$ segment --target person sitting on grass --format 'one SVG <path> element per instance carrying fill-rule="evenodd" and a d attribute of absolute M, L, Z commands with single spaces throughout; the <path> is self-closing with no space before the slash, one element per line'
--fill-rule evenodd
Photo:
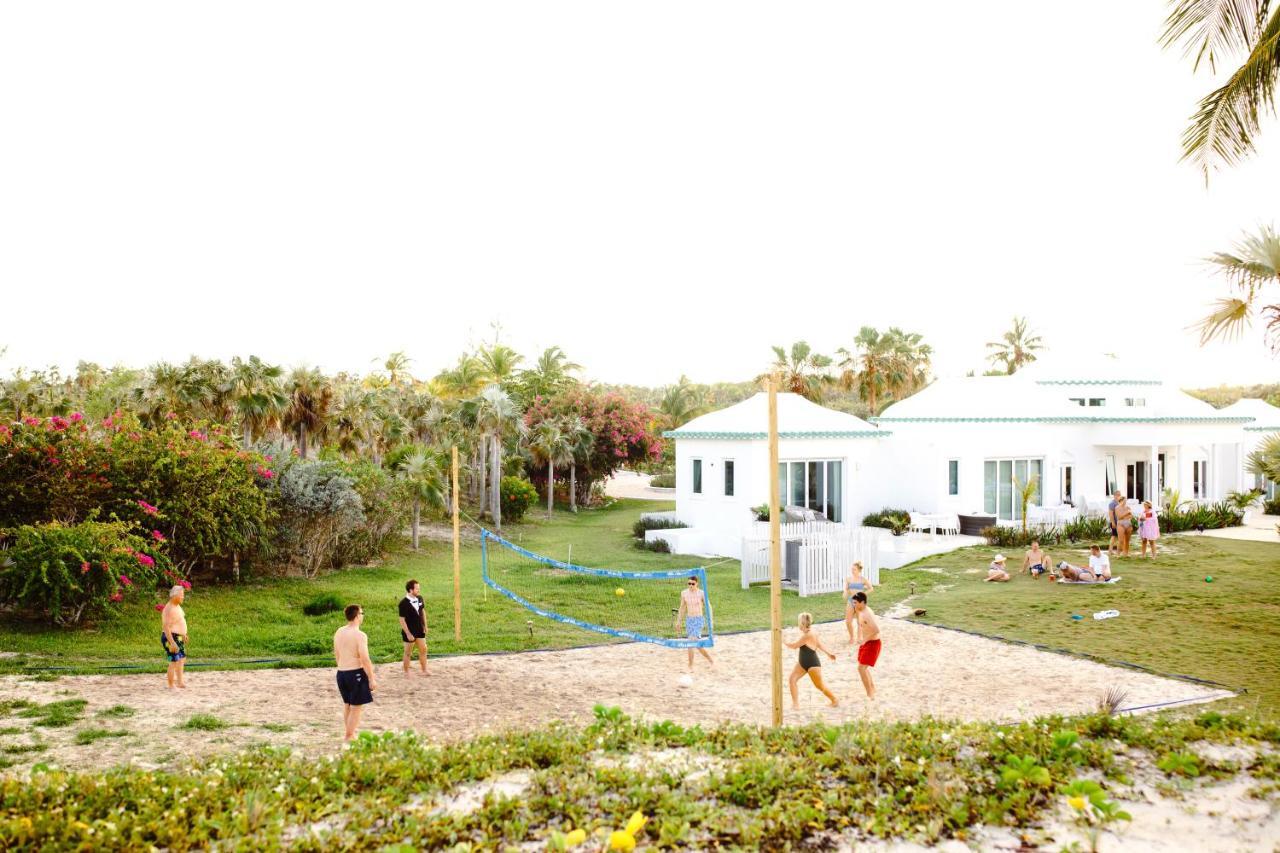
<path fill-rule="evenodd" d="M 1006 557 L 1002 554 L 997 554 L 988 568 L 988 574 L 984 581 L 989 582 L 1007 582 L 1011 579 L 1006 567 Z"/>
<path fill-rule="evenodd" d="M 1111 568 L 1109 557 L 1101 551 L 1100 546 L 1095 545 L 1091 547 L 1089 562 L 1089 570 L 1097 577 L 1101 579 L 1106 580 L 1111 578 Z"/>
<path fill-rule="evenodd" d="M 1033 540 L 1024 558 L 1023 571 L 1028 572 L 1033 580 L 1045 573 L 1052 564 L 1048 554 L 1042 551 L 1039 542 Z"/>

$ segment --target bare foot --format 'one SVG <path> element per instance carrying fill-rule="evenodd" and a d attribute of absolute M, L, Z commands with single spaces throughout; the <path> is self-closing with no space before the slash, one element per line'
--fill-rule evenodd
<path fill-rule="evenodd" d="M 183 682 L 179 682 L 176 686 L 181 689 L 186 689 L 187 685 Z"/>
<path fill-rule="evenodd" d="M 839 707 L 839 703 L 838 700 L 834 700 L 830 702 L 830 707 Z"/>

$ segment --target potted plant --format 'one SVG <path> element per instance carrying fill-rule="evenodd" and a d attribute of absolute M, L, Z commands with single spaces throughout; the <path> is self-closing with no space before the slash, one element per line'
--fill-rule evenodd
<path fill-rule="evenodd" d="M 1255 505 L 1264 494 L 1262 489 L 1253 489 L 1248 491 L 1233 491 L 1228 493 L 1226 500 L 1233 508 L 1241 512 L 1243 516 L 1241 523 L 1248 524 Z"/>
<path fill-rule="evenodd" d="M 895 552 L 906 552 L 907 540 L 904 534 L 908 531 L 909 519 L 896 515 L 887 517 L 889 529 L 893 537 L 893 547 Z"/>

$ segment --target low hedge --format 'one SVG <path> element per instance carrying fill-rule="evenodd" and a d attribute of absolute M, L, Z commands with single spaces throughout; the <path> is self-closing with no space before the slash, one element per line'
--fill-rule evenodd
<path fill-rule="evenodd" d="M 634 538 L 643 540 L 647 530 L 674 529 L 685 528 L 689 525 L 674 519 L 659 517 L 648 517 L 637 520 L 633 525 L 632 531 Z"/>

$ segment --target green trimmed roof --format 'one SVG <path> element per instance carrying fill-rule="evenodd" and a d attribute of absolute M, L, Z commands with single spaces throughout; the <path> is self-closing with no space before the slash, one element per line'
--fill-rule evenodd
<path fill-rule="evenodd" d="M 1140 417 L 1072 416 L 1048 416 L 1046 417 L 882 417 L 869 419 L 873 423 L 896 422 L 939 423 L 949 422 L 990 423 L 1045 423 L 1068 424 L 1110 423 L 1193 423 L 1242 424 L 1254 420 L 1250 417 L 1193 416 Z"/>
<path fill-rule="evenodd" d="M 747 432 L 725 431 L 720 432 L 702 431 L 689 431 L 679 429 L 663 432 L 664 437 L 676 439 L 741 440 L 767 440 L 768 432 Z M 851 431 L 782 431 L 778 433 L 780 439 L 877 438 L 892 435 L 889 431 L 873 430 L 855 430 Z"/>
<path fill-rule="evenodd" d="M 1065 386 L 1078 385 L 1117 386 L 1125 385 L 1148 386 L 1158 386 L 1164 383 L 1159 380 L 1115 379 L 1071 379 L 1065 380 L 1055 379 L 1035 380 L 1038 385 L 1061 385 Z"/>
<path fill-rule="evenodd" d="M 1246 431 L 1267 432 L 1280 431 L 1280 424 L 1267 426 L 1262 425 L 1254 426 L 1247 426 L 1243 428 Z"/>

